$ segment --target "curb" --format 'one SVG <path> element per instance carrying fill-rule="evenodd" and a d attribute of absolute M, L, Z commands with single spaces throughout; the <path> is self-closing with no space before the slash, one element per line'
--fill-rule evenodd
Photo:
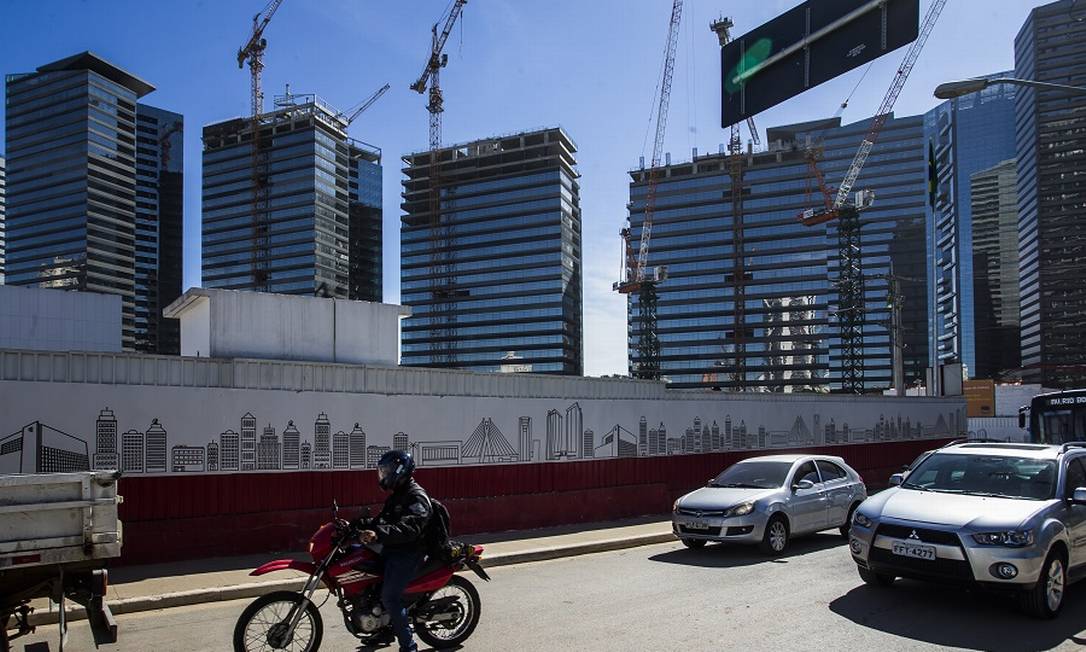
<path fill-rule="evenodd" d="M 113 600 L 107 602 L 112 614 L 117 615 L 255 597 L 277 590 L 299 591 L 306 581 L 302 576 L 286 579 L 256 582 L 227 586 Z M 529 563 L 671 542 L 677 540 L 670 531 L 622 538 L 615 538 L 578 544 L 530 549 L 524 551 L 493 555 L 483 559 L 482 567 L 488 568 Z M 40 611 L 30 615 L 29 623 L 35 627 L 56 624 L 59 619 L 57 611 Z M 67 607 L 66 614 L 68 622 L 86 620 L 86 611 L 81 607 Z"/>

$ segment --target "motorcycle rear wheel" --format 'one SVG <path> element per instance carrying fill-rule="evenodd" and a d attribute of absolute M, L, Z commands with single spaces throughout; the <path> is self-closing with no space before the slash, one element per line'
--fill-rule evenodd
<path fill-rule="evenodd" d="M 257 598 L 243 611 L 236 624 L 233 639 L 233 648 L 235 652 L 261 652 L 275 650 L 286 650 L 292 652 L 314 652 L 319 650 L 323 635 L 323 623 L 319 611 L 312 602 L 306 601 L 305 610 L 290 640 L 286 641 L 275 641 L 277 629 L 285 629 L 285 619 L 293 607 L 304 599 L 302 595 L 288 591 L 277 591 Z"/>
<path fill-rule="evenodd" d="M 422 642 L 437 650 L 454 649 L 462 645 L 471 635 L 478 624 L 481 613 L 481 601 L 477 590 L 471 582 L 459 575 L 454 575 L 446 586 L 434 593 L 430 599 L 434 599 L 455 596 L 462 610 L 458 618 L 452 623 L 426 622 L 415 619 L 415 633 Z"/>

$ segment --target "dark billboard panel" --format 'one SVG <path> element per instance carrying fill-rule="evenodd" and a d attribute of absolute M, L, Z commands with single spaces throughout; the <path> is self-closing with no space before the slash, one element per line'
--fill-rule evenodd
<path fill-rule="evenodd" d="M 917 38 L 919 29 L 919 0 L 809 0 L 728 43 L 721 51 L 722 67 L 722 126 L 727 127 L 912 42 Z"/>

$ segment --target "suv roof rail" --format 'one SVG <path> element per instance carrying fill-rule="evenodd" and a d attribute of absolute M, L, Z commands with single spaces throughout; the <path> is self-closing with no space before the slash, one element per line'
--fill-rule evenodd
<path fill-rule="evenodd" d="M 1060 453 L 1066 453 L 1069 449 L 1074 448 L 1086 448 L 1086 441 L 1070 441 L 1062 444 L 1060 448 Z"/>
<path fill-rule="evenodd" d="M 958 438 L 946 443 L 941 448 L 943 448 L 970 443 L 1009 443 L 1005 440 L 994 439 L 988 438 Z M 1086 441 L 1082 443 L 1086 446 Z"/>

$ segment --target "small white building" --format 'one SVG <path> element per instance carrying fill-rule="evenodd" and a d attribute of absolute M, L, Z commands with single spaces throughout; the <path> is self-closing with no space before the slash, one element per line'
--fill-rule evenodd
<path fill-rule="evenodd" d="M 399 320 L 411 314 L 410 309 L 399 305 L 350 300 L 217 289 L 192 288 L 164 309 L 164 316 L 181 320 L 181 356 L 221 358 L 242 358 L 383 365 L 396 366 L 399 358 Z"/>
<path fill-rule="evenodd" d="M 115 295 L 21 286 L 0 285 L 0 349 L 118 352 L 122 351 L 122 296 Z"/>

